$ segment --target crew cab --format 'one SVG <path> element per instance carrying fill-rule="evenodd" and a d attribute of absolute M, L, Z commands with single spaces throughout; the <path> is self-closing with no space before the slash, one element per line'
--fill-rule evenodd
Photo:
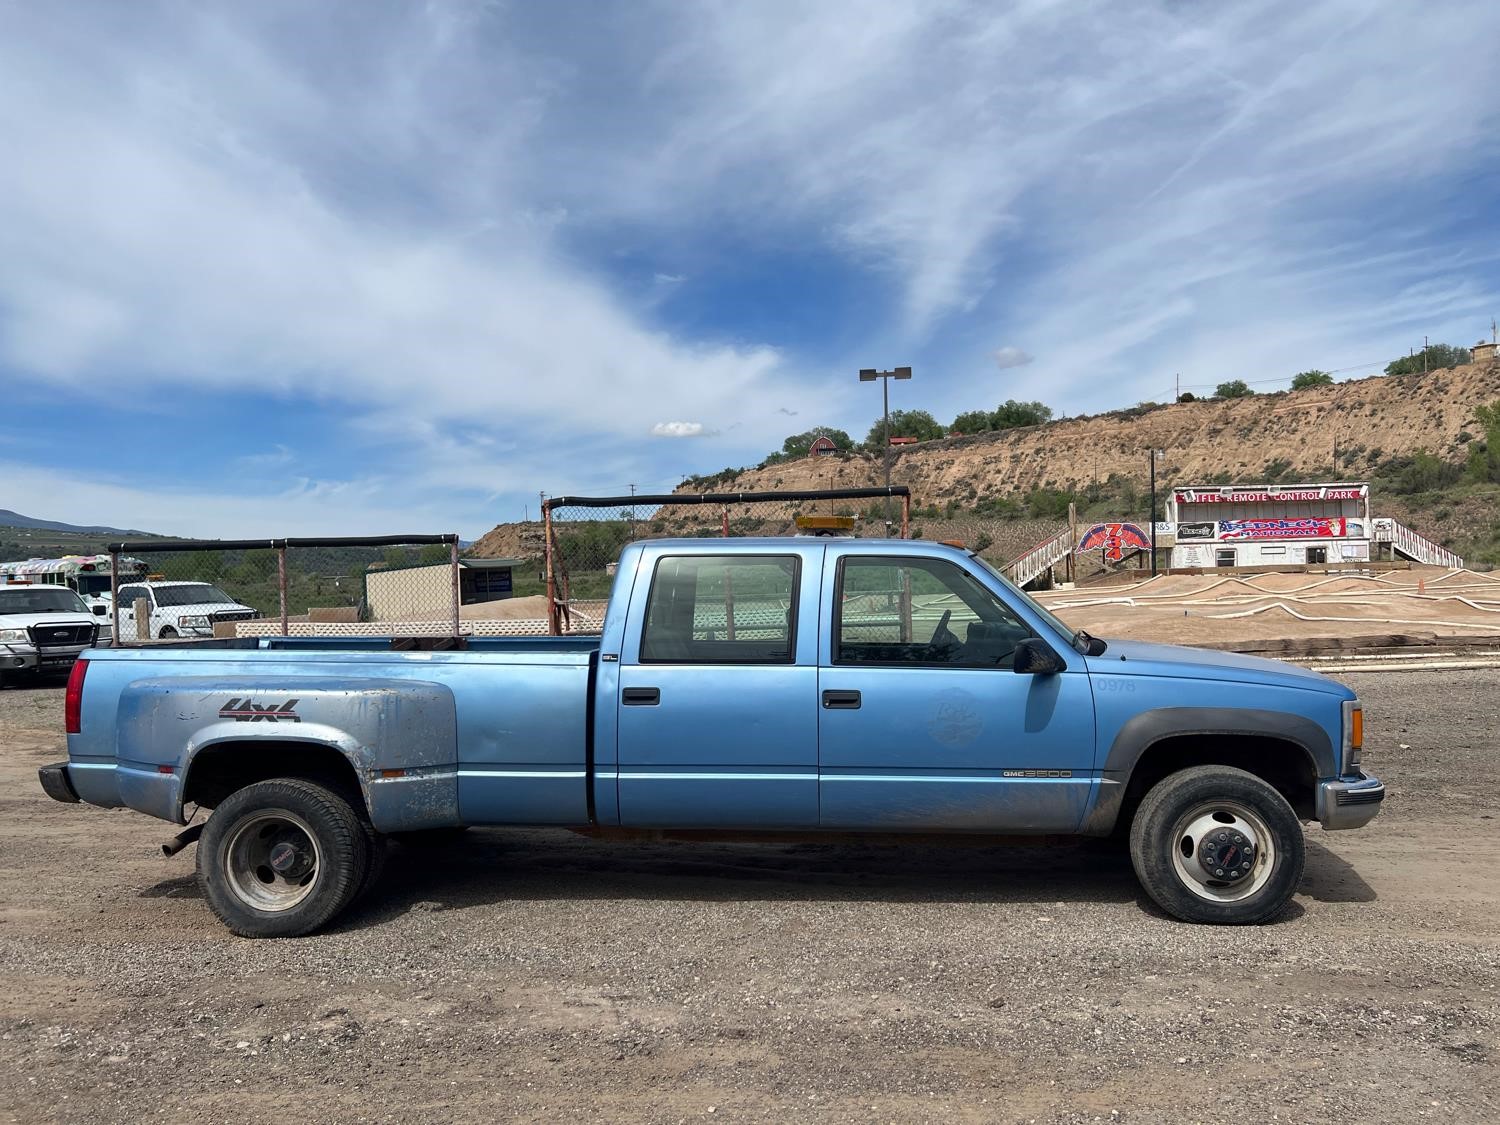
<path fill-rule="evenodd" d="M 635 831 L 795 835 L 1125 836 L 1144 891 L 1168 914 L 1194 922 L 1255 923 L 1276 915 L 1297 889 L 1304 862 L 1303 822 L 1353 829 L 1375 817 L 1386 789 L 1361 769 L 1362 711 L 1352 691 L 1314 672 L 1264 659 L 1136 642 L 1103 641 L 1069 628 L 972 552 L 922 541 L 797 538 L 638 541 L 622 551 L 601 636 L 430 640 L 262 638 L 88 652 L 73 673 L 66 699 L 69 760 L 41 769 L 41 784 L 55 799 L 129 808 L 190 827 L 165 847 L 170 853 L 198 839 L 198 874 L 209 905 L 234 933 L 250 936 L 302 935 L 329 921 L 375 878 L 387 834 L 490 826 L 560 826 L 611 838 Z"/>
<path fill-rule="evenodd" d="M 212 637 L 216 622 L 253 619 L 259 615 L 254 609 L 239 602 L 212 584 L 192 581 L 134 581 L 121 586 L 118 593 L 121 640 L 173 639 L 180 637 Z M 145 602 L 145 615 L 137 621 L 138 607 Z"/>
<path fill-rule="evenodd" d="M 0 585 L 0 684 L 17 675 L 65 674 L 84 650 L 96 643 L 99 633 L 94 617 L 78 594 L 65 586 L 49 584 L 11 583 Z"/>

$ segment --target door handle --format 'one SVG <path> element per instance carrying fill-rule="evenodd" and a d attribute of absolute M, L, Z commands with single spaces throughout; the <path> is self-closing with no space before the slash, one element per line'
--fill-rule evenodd
<path fill-rule="evenodd" d="M 861 693 L 856 690 L 825 690 L 822 694 L 822 702 L 825 709 L 859 709 L 861 705 Z"/>
<path fill-rule="evenodd" d="M 654 706 L 660 703 L 660 689 L 653 687 L 627 687 L 622 690 L 622 705 L 641 706 Z"/>

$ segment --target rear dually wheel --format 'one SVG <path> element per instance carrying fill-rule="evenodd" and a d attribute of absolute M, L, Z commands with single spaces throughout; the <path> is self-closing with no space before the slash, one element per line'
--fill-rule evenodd
<path fill-rule="evenodd" d="M 252 784 L 234 792 L 213 811 L 200 840 L 197 856 L 199 882 L 212 909 L 231 931 L 244 937 L 283 937 L 304 935 L 324 925 L 347 906 L 365 880 L 369 867 L 369 842 L 358 815 L 346 799 L 326 787 L 296 778 L 279 778 Z"/>

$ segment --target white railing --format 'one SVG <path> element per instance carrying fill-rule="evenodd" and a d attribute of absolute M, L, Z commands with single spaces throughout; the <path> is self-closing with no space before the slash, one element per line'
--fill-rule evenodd
<path fill-rule="evenodd" d="M 1455 553 L 1428 539 L 1406 526 L 1391 518 L 1377 518 L 1372 522 L 1375 541 L 1390 543 L 1394 551 L 1416 562 L 1453 569 L 1464 568 L 1464 560 Z"/>
<path fill-rule="evenodd" d="M 1018 586 L 1024 586 L 1039 577 L 1057 563 L 1067 558 L 1074 548 L 1071 528 L 1066 528 L 1005 565 L 1003 569 L 1007 577 Z"/>

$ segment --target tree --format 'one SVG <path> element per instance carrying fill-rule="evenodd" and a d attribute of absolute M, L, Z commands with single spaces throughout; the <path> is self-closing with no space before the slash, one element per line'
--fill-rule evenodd
<path fill-rule="evenodd" d="M 1291 381 L 1291 389 L 1295 391 L 1317 386 L 1330 385 L 1334 381 L 1329 373 L 1315 368 L 1295 375 Z"/>
<path fill-rule="evenodd" d="M 998 430 L 1043 424 L 1052 418 L 1052 409 L 1038 401 L 1020 402 L 1012 399 L 1007 401 L 997 408 L 992 419 L 991 428 Z"/>
<path fill-rule="evenodd" d="M 451 562 L 451 549 L 448 545 L 440 544 L 430 544 L 422 547 L 418 554 L 418 564 L 433 565 Z"/>
<path fill-rule="evenodd" d="M 816 426 L 807 431 L 789 436 L 784 440 L 781 452 L 785 459 L 793 459 L 807 456 L 814 441 L 821 437 L 829 437 L 839 451 L 851 451 L 854 447 L 854 443 L 848 433 L 842 430 L 826 426 Z"/>
<path fill-rule="evenodd" d="M 1252 396 L 1254 393 L 1243 380 L 1233 380 L 1219 384 L 1215 391 L 1215 397 L 1232 399 Z"/>
<path fill-rule="evenodd" d="M 1191 392 L 1183 392 L 1177 396 L 1177 403 L 1190 403 L 1196 401 L 1196 396 Z"/>
<path fill-rule="evenodd" d="M 992 416 L 991 412 L 980 410 L 962 412 L 956 417 L 951 427 L 951 431 L 963 434 L 974 434 L 987 431 L 992 428 Z"/>
<path fill-rule="evenodd" d="M 1442 344 L 1433 344 L 1414 354 L 1394 360 L 1385 367 L 1385 375 L 1401 375 L 1441 369 L 1469 363 L 1471 359 L 1471 354 L 1468 349 Z"/>
<path fill-rule="evenodd" d="M 943 430 L 930 413 L 923 410 L 897 410 L 890 413 L 890 436 L 914 438 L 918 441 L 934 440 L 943 437 Z M 865 443 L 868 450 L 880 452 L 887 444 L 883 418 L 873 424 Z"/>
<path fill-rule="evenodd" d="M 1469 451 L 1468 472 L 1473 479 L 1487 483 L 1500 483 L 1500 399 L 1490 404 L 1475 408 L 1475 419 L 1485 432 L 1485 441 L 1472 444 Z"/>

